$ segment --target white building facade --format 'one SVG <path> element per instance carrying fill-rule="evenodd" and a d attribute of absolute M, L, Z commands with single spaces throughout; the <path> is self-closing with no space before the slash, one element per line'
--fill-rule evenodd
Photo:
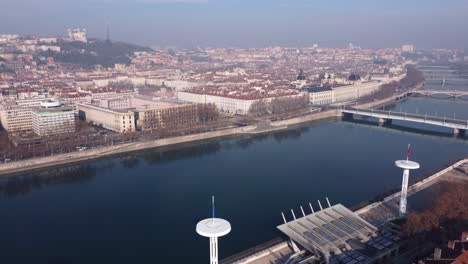
<path fill-rule="evenodd" d="M 47 136 L 60 134 L 73 133 L 76 131 L 75 122 L 75 112 L 74 108 L 70 107 L 44 108 L 43 107 L 32 110 L 32 129 L 34 133 L 40 136 Z"/>
<path fill-rule="evenodd" d="M 231 114 L 235 114 L 244 115 L 248 114 L 249 110 L 251 106 L 254 102 L 259 101 L 259 99 L 253 99 L 249 100 L 227 97 L 211 95 L 201 94 L 179 91 L 178 96 L 180 100 L 189 102 L 198 103 L 211 103 L 215 104 L 220 112 Z"/>

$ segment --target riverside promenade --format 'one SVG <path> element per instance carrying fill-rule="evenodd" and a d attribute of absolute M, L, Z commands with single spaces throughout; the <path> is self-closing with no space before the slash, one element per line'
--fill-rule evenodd
<path fill-rule="evenodd" d="M 288 259 L 296 254 L 287 238 L 280 237 L 240 253 L 221 260 L 220 264 L 256 264 L 287 263 Z M 350 208 L 361 217 L 373 225 L 378 226 L 386 222 L 397 218 L 399 214 L 398 205 L 401 186 L 398 186 L 393 189 L 371 200 L 363 202 L 355 206 Z M 408 189 L 408 198 L 425 189 L 433 187 L 442 182 L 468 182 L 468 157 L 466 157 L 449 163 L 425 175 L 413 180 Z M 411 199 L 409 203 L 411 207 Z"/>

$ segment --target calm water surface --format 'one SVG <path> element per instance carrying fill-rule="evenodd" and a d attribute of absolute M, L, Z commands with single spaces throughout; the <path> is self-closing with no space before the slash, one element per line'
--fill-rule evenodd
<path fill-rule="evenodd" d="M 162 150 L 149 151 L 137 154 L 91 162 L 66 169 L 45 171 L 13 178 L 0 180 L 0 231 L 1 263 L 85 263 L 90 264 L 115 263 L 208 263 L 208 240 L 197 235 L 194 230 L 197 221 L 210 216 L 210 195 L 216 195 L 218 215 L 229 220 L 233 228 L 232 233 L 220 240 L 220 256 L 223 258 L 280 235 L 276 228 L 282 221 L 280 212 L 294 208 L 299 214 L 299 205 L 329 197 L 332 202 L 350 206 L 400 184 L 402 172 L 392 164 L 394 160 L 404 158 L 407 144 L 412 143 L 413 159 L 421 163 L 422 168 L 412 173 L 412 177 L 424 174 L 453 159 L 468 155 L 468 139 L 452 137 L 449 130 L 430 127 L 431 133 L 419 131 L 426 126 L 402 123 L 395 123 L 388 128 L 357 122 L 330 122 L 310 125 L 282 132 L 261 136 L 226 139 Z M 395 105 L 394 109 L 402 108 L 408 111 L 437 111 L 448 115 L 454 111 L 458 117 L 468 119 L 467 102 L 420 99 L 410 99 Z"/>

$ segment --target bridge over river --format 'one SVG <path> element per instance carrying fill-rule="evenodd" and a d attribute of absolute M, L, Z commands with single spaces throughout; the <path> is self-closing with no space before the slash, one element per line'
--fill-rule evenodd
<path fill-rule="evenodd" d="M 339 109 L 345 117 L 351 118 L 355 115 L 365 116 L 377 118 L 379 121 L 379 123 L 390 123 L 394 120 L 400 120 L 412 122 L 428 124 L 450 128 L 452 128 L 455 134 L 464 135 L 468 127 L 468 120 L 452 119 L 444 117 L 440 117 L 408 113 L 400 112 L 379 110 L 369 109 L 343 108 L 344 109 Z"/>
<path fill-rule="evenodd" d="M 468 90 L 413 90 L 406 93 L 410 96 L 413 95 L 421 95 L 425 96 L 442 95 L 447 95 L 452 98 L 457 98 L 468 95 Z"/>

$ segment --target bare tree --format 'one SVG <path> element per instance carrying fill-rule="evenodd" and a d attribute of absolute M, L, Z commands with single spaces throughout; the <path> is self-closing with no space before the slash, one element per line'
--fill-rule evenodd
<path fill-rule="evenodd" d="M 438 189 L 433 197 L 432 205 L 426 210 L 422 212 L 413 212 L 409 214 L 406 222 L 403 226 L 403 234 L 407 236 L 424 232 L 428 232 L 433 230 L 438 227 L 442 223 L 450 221 L 461 222 L 467 223 L 468 219 L 468 195 L 466 191 L 468 188 L 468 183 L 460 183 L 447 183 Z"/>

